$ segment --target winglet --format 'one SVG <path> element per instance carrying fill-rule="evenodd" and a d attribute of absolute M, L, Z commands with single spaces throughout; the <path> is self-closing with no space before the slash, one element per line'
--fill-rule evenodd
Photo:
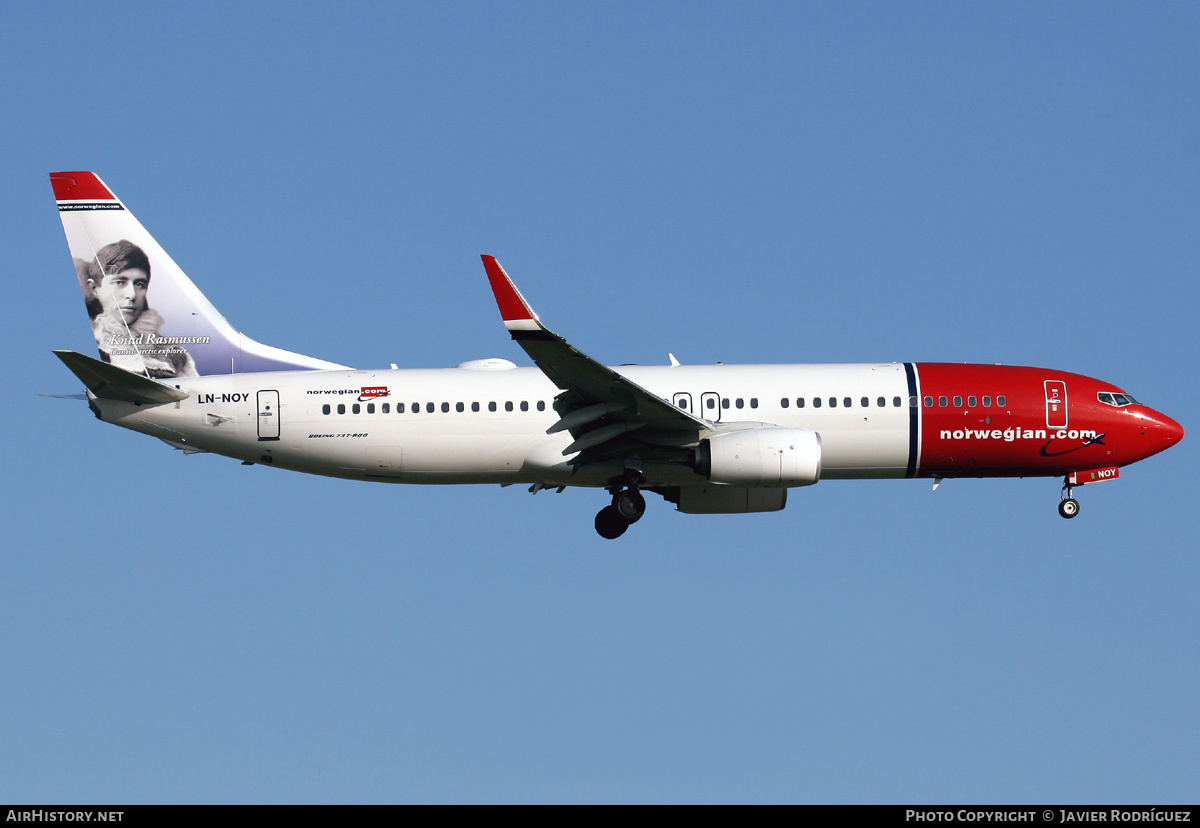
<path fill-rule="evenodd" d="M 537 317 L 493 255 L 481 255 L 482 260 L 506 329 L 510 331 L 531 331 L 544 330 Z"/>

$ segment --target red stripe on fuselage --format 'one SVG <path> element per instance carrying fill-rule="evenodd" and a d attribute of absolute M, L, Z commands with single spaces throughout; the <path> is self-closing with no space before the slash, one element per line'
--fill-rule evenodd
<path fill-rule="evenodd" d="M 1150 432 L 1179 425 L 1142 405 L 1119 407 L 1099 403 L 1098 392 L 1123 392 L 1113 384 L 1067 372 L 1027 367 L 934 363 L 919 363 L 921 448 L 919 471 L 921 477 L 1058 476 L 1076 470 L 1127 465 L 1164 449 L 1172 443 L 1147 438 Z M 1057 402 L 1065 385 L 1066 403 Z M 983 406 L 984 397 L 990 398 L 991 406 Z M 924 404 L 931 397 L 932 407 Z"/>

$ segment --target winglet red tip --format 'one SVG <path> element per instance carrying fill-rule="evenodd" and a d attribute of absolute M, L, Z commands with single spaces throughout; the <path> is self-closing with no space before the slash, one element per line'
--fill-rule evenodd
<path fill-rule="evenodd" d="M 525 301 L 495 258 L 489 255 L 481 255 L 484 266 L 499 309 L 505 323 L 515 322 L 536 321 L 537 317 Z"/>
<path fill-rule="evenodd" d="M 50 172 L 50 177 L 56 201 L 70 200 L 74 201 L 89 200 L 103 201 L 107 200 L 116 201 L 117 199 L 94 173 L 85 171 L 74 171 L 70 172 Z"/>

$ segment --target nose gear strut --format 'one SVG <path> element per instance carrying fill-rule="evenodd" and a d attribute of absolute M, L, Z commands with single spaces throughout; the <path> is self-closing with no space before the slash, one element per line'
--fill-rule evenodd
<path fill-rule="evenodd" d="M 1078 501 L 1074 499 L 1070 475 L 1067 475 L 1064 479 L 1060 495 L 1061 500 L 1058 509 L 1059 514 L 1064 518 L 1070 519 L 1074 517 L 1079 513 L 1080 507 Z"/>

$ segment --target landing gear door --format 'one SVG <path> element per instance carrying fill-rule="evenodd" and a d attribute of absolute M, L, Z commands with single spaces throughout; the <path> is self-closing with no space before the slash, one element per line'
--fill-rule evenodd
<path fill-rule="evenodd" d="M 720 395 L 714 392 L 706 392 L 701 395 L 701 410 L 698 415 L 712 422 L 719 422 L 721 418 L 721 404 Z"/>
<path fill-rule="evenodd" d="M 279 392 L 275 390 L 263 390 L 257 392 L 257 424 L 259 441 L 275 441 L 280 439 L 279 406 Z"/>
<path fill-rule="evenodd" d="M 1047 428 L 1056 429 L 1066 428 L 1068 424 L 1067 395 L 1065 382 L 1048 380 L 1044 382 L 1045 392 Z"/>

